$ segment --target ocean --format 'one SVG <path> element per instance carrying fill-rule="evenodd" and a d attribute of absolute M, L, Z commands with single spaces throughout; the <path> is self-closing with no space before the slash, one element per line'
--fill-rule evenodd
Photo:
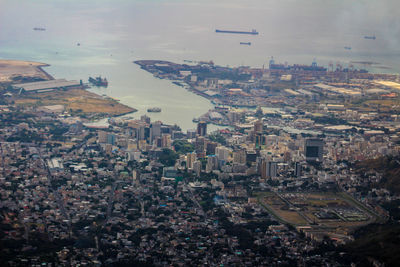
<path fill-rule="evenodd" d="M 400 73 L 400 23 L 394 10 L 400 10 L 400 2 L 393 0 L 374 1 L 370 0 L 353 1 L 343 0 L 328 1 L 312 0 L 158 0 L 83 0 L 0 0 L 0 58 L 37 61 L 51 64 L 45 70 L 55 77 L 79 80 L 87 80 L 89 76 L 102 76 L 108 79 L 109 87 L 105 89 L 91 89 L 96 93 L 109 95 L 139 110 L 131 116 L 138 118 L 143 114 L 148 114 L 152 119 L 179 125 L 185 130 L 194 128 L 193 118 L 201 115 L 213 107 L 209 101 L 165 80 L 157 79 L 134 64 L 133 60 L 148 59 L 169 60 L 182 64 L 184 60 L 205 61 L 213 60 L 217 65 L 267 67 L 271 55 L 278 62 L 309 64 L 315 59 L 319 65 L 340 64 L 346 67 L 353 61 L 367 61 L 376 63 L 372 65 L 355 64 L 355 67 L 366 68 L 373 72 Z M 217 34 L 214 29 L 239 30 L 250 31 L 255 28 L 260 34 L 256 36 L 246 35 Z M 148 107 L 161 107 L 162 113 L 146 113 Z M 44 27 L 47 31 L 34 31 L 33 27 Z M 367 40 L 363 36 L 376 36 L 376 40 Z M 251 46 L 240 45 L 240 42 L 251 42 Z"/>

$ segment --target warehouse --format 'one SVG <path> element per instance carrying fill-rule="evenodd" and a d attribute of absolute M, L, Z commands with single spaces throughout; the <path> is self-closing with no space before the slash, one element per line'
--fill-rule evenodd
<path fill-rule="evenodd" d="M 14 89 L 18 90 L 21 92 L 19 93 L 26 92 L 43 92 L 55 90 L 60 89 L 65 89 L 82 87 L 81 83 L 77 81 L 68 81 L 64 79 L 56 79 L 54 80 L 44 81 L 27 83 L 17 84 L 13 85 Z"/>

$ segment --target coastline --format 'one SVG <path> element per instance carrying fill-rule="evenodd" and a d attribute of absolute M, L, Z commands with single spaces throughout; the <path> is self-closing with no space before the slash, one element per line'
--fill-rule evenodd
<path fill-rule="evenodd" d="M 53 80 L 54 78 L 43 69 L 43 68 L 51 65 L 39 62 L 30 61 L 12 60 L 4 59 L 0 59 L 0 83 L 9 83 L 18 82 L 18 79 L 25 78 L 23 79 L 27 80 L 31 79 L 32 81 L 45 80 Z"/>
<path fill-rule="evenodd" d="M 40 106 L 63 105 L 68 111 L 77 115 L 88 117 L 112 117 L 121 116 L 133 113 L 138 110 L 118 102 L 118 100 L 108 97 L 104 97 L 89 91 L 82 85 L 81 87 L 64 90 L 57 89 L 46 92 L 37 92 L 25 94 L 14 94 L 15 104 L 22 106 Z M 7 85 L 18 83 L 32 82 L 53 80 L 56 79 L 42 68 L 50 66 L 49 64 L 38 62 L 14 60 L 0 60 L 0 84 Z"/>

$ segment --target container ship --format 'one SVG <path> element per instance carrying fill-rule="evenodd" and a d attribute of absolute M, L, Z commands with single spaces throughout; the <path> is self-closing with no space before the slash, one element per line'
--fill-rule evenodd
<path fill-rule="evenodd" d="M 89 82 L 94 85 L 97 86 L 101 86 L 106 87 L 108 86 L 108 82 L 106 78 L 101 78 L 101 76 L 97 77 L 94 78 L 90 77 L 89 78 Z"/>
<path fill-rule="evenodd" d="M 151 108 L 149 108 L 148 107 L 147 112 L 155 112 L 156 113 L 161 112 L 161 108 L 155 107 Z"/>
<path fill-rule="evenodd" d="M 245 34 L 254 35 L 258 35 L 259 33 L 254 29 L 251 31 L 236 31 L 226 30 L 222 30 L 216 29 L 216 33 L 221 33 L 238 34 Z"/>
<path fill-rule="evenodd" d="M 240 45 L 246 45 L 250 46 L 251 44 L 251 42 L 240 42 Z"/>
<path fill-rule="evenodd" d="M 373 40 L 377 39 L 376 38 L 375 34 L 374 36 L 364 36 L 365 39 Z"/>
<path fill-rule="evenodd" d="M 34 29 L 33 27 L 33 30 L 38 31 L 44 31 L 47 29 L 39 27 L 35 27 Z"/>

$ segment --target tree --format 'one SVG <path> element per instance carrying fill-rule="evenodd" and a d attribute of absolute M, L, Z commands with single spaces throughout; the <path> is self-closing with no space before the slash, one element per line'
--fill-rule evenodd
<path fill-rule="evenodd" d="M 178 158 L 178 154 L 172 150 L 170 149 L 163 149 L 162 153 L 159 158 L 159 161 L 163 164 L 167 166 L 173 166 Z"/>
<path fill-rule="evenodd" d="M 179 154 L 184 154 L 189 153 L 194 151 L 194 145 L 190 143 L 186 140 L 177 140 L 173 142 L 173 147 L 174 145 L 175 151 Z"/>
<path fill-rule="evenodd" d="M 209 135 L 209 139 L 212 141 L 217 142 L 223 145 L 226 145 L 226 139 L 219 133 L 215 133 L 217 134 L 213 134 Z"/>

